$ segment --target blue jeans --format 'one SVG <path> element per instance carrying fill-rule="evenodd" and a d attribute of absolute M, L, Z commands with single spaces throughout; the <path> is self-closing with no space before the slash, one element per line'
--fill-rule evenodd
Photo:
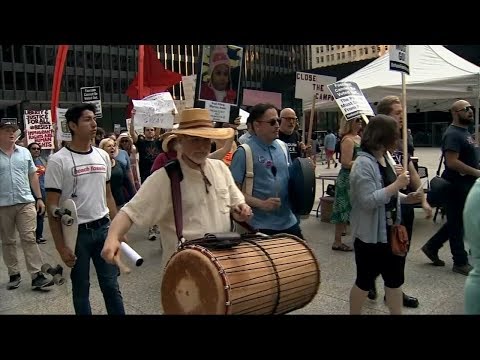
<path fill-rule="evenodd" d="M 108 232 L 109 224 L 106 224 L 95 230 L 79 228 L 75 253 L 77 257 L 76 263 L 71 272 L 73 301 L 76 315 L 91 315 L 91 310 L 89 298 L 90 282 L 90 259 L 92 259 L 95 267 L 99 283 L 104 299 L 108 315 L 124 315 L 125 313 L 122 296 L 119 287 L 117 278 L 119 274 L 118 266 L 109 264 L 101 257 L 101 252 Z"/>

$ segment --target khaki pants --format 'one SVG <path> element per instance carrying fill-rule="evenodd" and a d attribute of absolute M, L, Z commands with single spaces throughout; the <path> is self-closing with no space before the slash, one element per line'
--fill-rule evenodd
<path fill-rule="evenodd" d="M 36 241 L 35 230 L 36 232 L 36 219 L 37 215 L 34 203 L 27 203 L 0 207 L 0 238 L 2 245 L 3 258 L 8 270 L 8 275 L 20 274 L 20 270 L 18 266 L 17 250 L 15 229 L 17 229 L 20 237 L 20 241 L 24 254 L 28 272 L 32 275 L 40 271 L 42 263 L 42 257 Z"/>

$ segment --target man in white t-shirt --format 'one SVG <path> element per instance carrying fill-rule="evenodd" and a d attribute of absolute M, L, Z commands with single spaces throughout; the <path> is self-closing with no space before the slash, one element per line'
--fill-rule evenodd
<path fill-rule="evenodd" d="M 92 259 L 95 267 L 99 283 L 105 302 L 108 314 L 125 314 L 124 307 L 117 279 L 119 272 L 117 266 L 109 264 L 101 257 L 100 253 L 104 244 L 110 222 L 109 216 L 113 218 L 116 214 L 116 207 L 110 188 L 111 162 L 108 154 L 100 148 L 91 147 L 91 139 L 96 135 L 97 125 L 95 115 L 95 106 L 91 104 L 81 104 L 68 109 L 65 115 L 72 137 L 71 143 L 50 157 L 49 164 L 45 176 L 45 185 L 47 196 L 47 208 L 50 212 L 48 219 L 57 250 L 65 264 L 71 268 L 72 291 L 74 308 L 77 315 L 91 315 L 91 310 L 89 298 L 90 281 L 89 277 L 90 267 L 90 259 Z M 72 199 L 76 204 L 78 216 L 78 230 L 77 245 L 74 253 L 66 246 L 62 234 L 60 220 L 51 213 L 67 199 Z"/>
<path fill-rule="evenodd" d="M 245 197 L 237 187 L 227 166 L 221 161 L 208 158 L 212 139 L 230 139 L 233 135 L 233 128 L 214 128 L 209 111 L 205 109 L 185 109 L 178 127 L 167 134 L 177 134 L 179 145 L 178 158 L 183 177 L 180 184 L 183 216 L 183 235 L 186 240 L 201 238 L 207 233 L 229 232 L 231 227 L 231 214 L 236 221 L 245 221 L 252 216 L 251 208 L 245 203 Z M 162 266 L 158 269 L 162 271 L 166 263 L 176 250 L 178 242 L 175 225 L 171 191 L 171 183 L 165 168 L 161 168 L 148 177 L 146 181 L 131 201 L 121 208 L 111 225 L 102 255 L 108 262 L 113 263 L 113 258 L 118 251 L 123 237 L 134 223 L 143 226 L 158 224 L 162 235 L 161 239 L 163 248 L 162 257 Z"/>

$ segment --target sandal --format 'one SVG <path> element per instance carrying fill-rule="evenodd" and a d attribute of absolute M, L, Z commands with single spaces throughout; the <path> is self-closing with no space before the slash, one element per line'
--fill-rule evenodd
<path fill-rule="evenodd" d="M 347 245 L 343 243 L 342 244 L 337 246 L 335 245 L 332 246 L 332 250 L 348 252 L 351 251 L 353 251 L 353 249 Z"/>

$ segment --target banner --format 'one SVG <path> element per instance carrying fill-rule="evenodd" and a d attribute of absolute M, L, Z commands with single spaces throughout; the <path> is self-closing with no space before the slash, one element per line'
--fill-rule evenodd
<path fill-rule="evenodd" d="M 295 98 L 311 101 L 314 95 L 316 95 L 316 104 L 328 102 L 333 102 L 334 100 L 333 96 L 329 92 L 327 86 L 332 83 L 336 82 L 336 78 L 334 77 L 308 73 L 302 72 L 297 72 L 296 75 L 295 94 Z"/>
<path fill-rule="evenodd" d="M 159 93 L 150 95 L 141 100 L 132 100 L 135 111 L 135 126 L 165 128 L 172 129 L 175 115 L 178 113 L 174 101 L 170 92 Z"/>
<path fill-rule="evenodd" d="M 54 149 L 54 133 L 52 123 L 51 110 L 25 110 L 24 114 L 25 130 L 27 138 L 27 145 L 33 142 L 37 142 L 44 149 Z"/>

